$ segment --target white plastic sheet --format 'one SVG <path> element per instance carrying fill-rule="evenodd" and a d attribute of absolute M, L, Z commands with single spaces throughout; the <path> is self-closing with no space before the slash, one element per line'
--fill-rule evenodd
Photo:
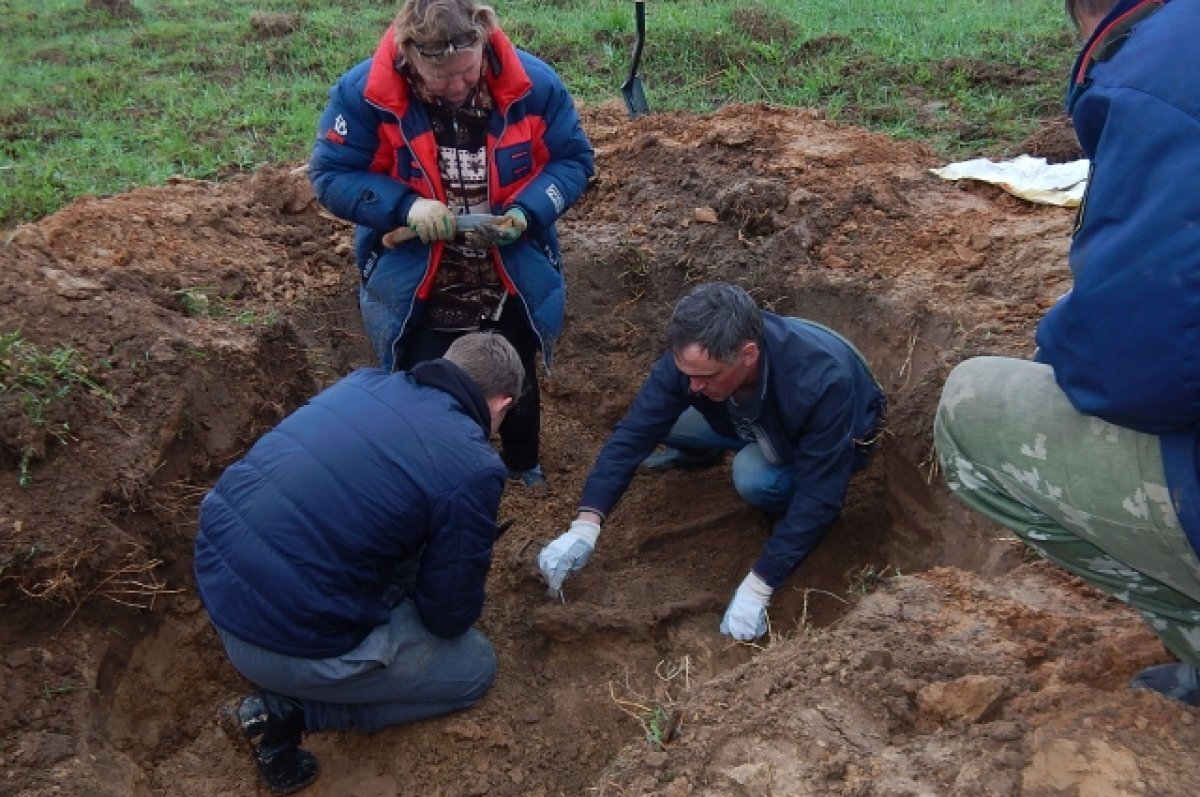
<path fill-rule="evenodd" d="M 1032 202 L 1073 208 L 1080 204 L 1086 187 L 1089 163 L 1087 158 L 1066 163 L 1050 164 L 1043 158 L 1022 155 L 1012 160 L 997 162 L 984 158 L 952 163 L 944 167 L 929 170 L 934 174 L 948 180 L 973 179 L 995 184 L 1012 194 Z"/>

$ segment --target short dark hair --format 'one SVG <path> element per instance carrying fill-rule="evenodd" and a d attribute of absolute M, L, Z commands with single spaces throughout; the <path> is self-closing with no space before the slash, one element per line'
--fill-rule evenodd
<path fill-rule="evenodd" d="M 1081 28 L 1080 19 L 1081 14 L 1085 14 L 1091 17 L 1102 18 L 1110 12 L 1118 0 L 1065 0 L 1065 10 L 1077 30 Z"/>
<path fill-rule="evenodd" d="M 677 300 L 667 327 L 666 342 L 671 351 L 677 353 L 696 344 L 713 359 L 724 362 L 732 362 L 746 342 L 757 342 L 762 334 L 763 324 L 761 311 L 751 296 L 741 288 L 728 283 L 716 282 L 696 285 Z"/>
<path fill-rule="evenodd" d="M 452 343 L 443 357 L 455 364 L 478 385 L 485 399 L 496 397 L 521 397 L 525 374 L 525 370 L 515 349 L 501 334 L 490 332 L 476 332 L 461 336 Z"/>

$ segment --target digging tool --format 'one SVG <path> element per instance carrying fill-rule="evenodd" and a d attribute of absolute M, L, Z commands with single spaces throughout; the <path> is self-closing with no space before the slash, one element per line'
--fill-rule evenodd
<path fill-rule="evenodd" d="M 512 225 L 512 220 L 503 216 L 496 216 L 488 214 L 462 214 L 455 217 L 457 238 L 472 247 L 485 248 L 495 243 L 495 235 L 497 228 Z M 385 247 L 391 248 L 417 237 L 417 232 L 410 227 L 404 226 L 385 234 L 382 240 Z"/>
<path fill-rule="evenodd" d="M 635 0 L 636 41 L 631 65 L 628 77 L 621 87 L 622 93 L 631 119 L 635 119 L 641 115 L 648 114 L 650 110 L 638 72 L 645 38 L 645 5 L 644 0 Z"/>

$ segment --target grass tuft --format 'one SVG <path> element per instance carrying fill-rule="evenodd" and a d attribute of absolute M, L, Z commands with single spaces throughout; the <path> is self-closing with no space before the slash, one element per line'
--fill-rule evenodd
<path fill-rule="evenodd" d="M 74 390 L 80 388 L 109 402 L 113 398 L 97 381 L 94 368 L 83 361 L 78 351 L 68 346 L 61 347 L 45 352 L 24 339 L 20 331 L 0 334 L 0 406 L 15 404 L 23 418 L 25 429 L 47 432 L 61 444 L 66 445 L 70 439 L 69 422 L 53 418 L 52 409 Z M 14 444 L 18 450 L 18 481 L 23 488 L 31 483 L 30 464 L 39 454 L 39 447 L 28 434 L 20 434 L 21 441 Z M 4 408 L 6 414 L 11 414 L 11 406 Z M 15 441 L 4 441 L 13 446 Z"/>

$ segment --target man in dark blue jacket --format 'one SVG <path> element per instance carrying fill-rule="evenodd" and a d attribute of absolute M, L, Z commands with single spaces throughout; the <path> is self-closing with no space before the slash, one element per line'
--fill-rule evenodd
<path fill-rule="evenodd" d="M 250 740 L 260 772 L 273 790 L 286 794 L 316 778 L 316 760 L 298 747 L 302 731 L 356 728 L 366 733 L 471 706 L 486 692 L 495 676 L 496 659 L 489 641 L 472 627 L 481 614 L 506 469 L 488 441 L 520 392 L 525 372 L 513 347 L 499 334 L 473 333 L 455 340 L 444 356 L 400 373 L 371 368 L 356 371 L 322 392 L 258 440 L 245 457 L 228 468 L 202 502 L 194 565 L 199 594 L 235 668 L 261 689 L 225 712 L 225 726 Z"/>
<path fill-rule="evenodd" d="M 654 367 L 629 410 L 603 448 L 585 484 L 574 523 L 539 553 L 539 566 L 553 594 L 559 594 L 566 576 L 584 567 L 593 550 L 601 527 L 643 462 L 652 467 L 697 465 L 735 449 L 732 479 L 742 500 L 779 518 L 760 555 L 736 591 L 720 626 L 722 632 L 746 642 L 767 632 L 766 609 L 771 594 L 816 546 L 840 514 L 851 475 L 866 465 L 882 424 L 886 400 L 864 359 L 843 336 L 812 322 L 761 311 L 746 291 L 726 283 L 711 283 L 694 287 L 676 302 L 667 331 L 668 349 Z M 658 443 L 665 441 L 670 449 L 647 460 Z"/>
<path fill-rule="evenodd" d="M 1200 182 L 1200 47 L 1200 4 L 1183 0 L 1068 0 L 1067 9 L 1086 42 L 1072 73 L 1067 102 L 1082 149 L 1091 161 L 1091 174 L 1068 255 L 1075 285 L 1047 314 L 1037 329 L 1035 362 L 993 357 L 967 360 L 950 373 L 934 423 L 939 456 L 950 487 L 969 505 L 1016 533 L 1042 555 L 1135 607 L 1180 662 L 1152 667 L 1139 673 L 1132 683 L 1200 706 L 1200 476 Z"/>

